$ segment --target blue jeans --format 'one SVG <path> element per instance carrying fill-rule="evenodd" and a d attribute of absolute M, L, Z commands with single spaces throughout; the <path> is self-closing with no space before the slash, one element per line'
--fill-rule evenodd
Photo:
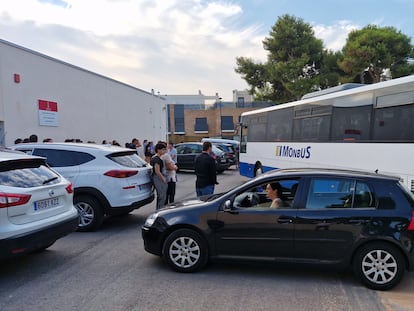
<path fill-rule="evenodd" d="M 205 195 L 213 194 L 215 186 L 213 185 L 209 185 L 203 188 L 196 188 L 196 193 L 198 198 L 199 197 Z"/>

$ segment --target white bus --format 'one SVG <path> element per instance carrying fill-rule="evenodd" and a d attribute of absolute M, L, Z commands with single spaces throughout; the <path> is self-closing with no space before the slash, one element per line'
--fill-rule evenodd
<path fill-rule="evenodd" d="M 301 100 L 243 113 L 241 119 L 240 175 L 251 177 L 271 169 L 299 167 L 318 167 L 366 170 L 400 176 L 411 190 L 414 191 L 414 75 L 369 85 L 345 85 L 305 95 Z"/>

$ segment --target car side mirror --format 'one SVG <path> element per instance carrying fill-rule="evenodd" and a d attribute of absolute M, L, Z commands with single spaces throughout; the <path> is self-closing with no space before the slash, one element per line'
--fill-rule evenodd
<path fill-rule="evenodd" d="M 232 204 L 231 200 L 227 200 L 224 202 L 224 206 L 223 209 L 225 212 L 229 212 L 232 211 Z"/>

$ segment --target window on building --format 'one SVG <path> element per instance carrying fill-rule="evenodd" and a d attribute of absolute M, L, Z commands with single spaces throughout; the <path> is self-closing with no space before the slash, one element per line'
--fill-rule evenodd
<path fill-rule="evenodd" d="M 174 122 L 175 128 L 174 133 L 185 133 L 184 111 L 184 105 L 181 105 L 177 104 L 179 105 L 174 105 L 174 117 L 175 115 Z"/>
<path fill-rule="evenodd" d="M 171 121 L 170 106 L 172 105 L 168 105 L 166 106 L 167 108 L 167 132 L 170 133 L 171 133 Z"/>
<path fill-rule="evenodd" d="M 208 133 L 208 129 L 207 118 L 205 117 L 201 117 L 203 118 L 196 118 L 195 121 L 195 133 Z"/>
<path fill-rule="evenodd" d="M 234 132 L 234 127 L 233 116 L 222 116 L 221 119 L 221 131 L 224 132 Z"/>
<path fill-rule="evenodd" d="M 237 107 L 243 108 L 244 106 L 245 108 L 245 101 L 244 97 L 238 97 L 237 102 Z"/>

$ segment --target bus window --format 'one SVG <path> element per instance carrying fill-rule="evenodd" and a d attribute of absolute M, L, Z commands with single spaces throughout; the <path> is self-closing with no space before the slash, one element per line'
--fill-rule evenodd
<path fill-rule="evenodd" d="M 316 117 L 298 119 L 294 120 L 294 140 L 301 141 L 329 141 L 330 123 L 330 116 L 318 116 Z"/>
<path fill-rule="evenodd" d="M 369 140 L 370 136 L 370 126 L 372 106 L 360 106 L 358 107 L 334 107 L 332 121 L 332 127 L 331 140 L 335 141 L 352 140 Z"/>
<path fill-rule="evenodd" d="M 401 142 L 406 141 L 414 141 L 414 105 L 405 105 L 399 106 L 377 109 L 375 111 L 375 119 L 373 136 L 373 140 L 382 141 L 397 141 Z"/>
<path fill-rule="evenodd" d="M 280 109 L 275 111 L 269 112 L 268 117 L 267 134 L 266 141 L 290 141 L 292 138 L 292 132 L 293 108 L 287 108 L 285 109 Z"/>

